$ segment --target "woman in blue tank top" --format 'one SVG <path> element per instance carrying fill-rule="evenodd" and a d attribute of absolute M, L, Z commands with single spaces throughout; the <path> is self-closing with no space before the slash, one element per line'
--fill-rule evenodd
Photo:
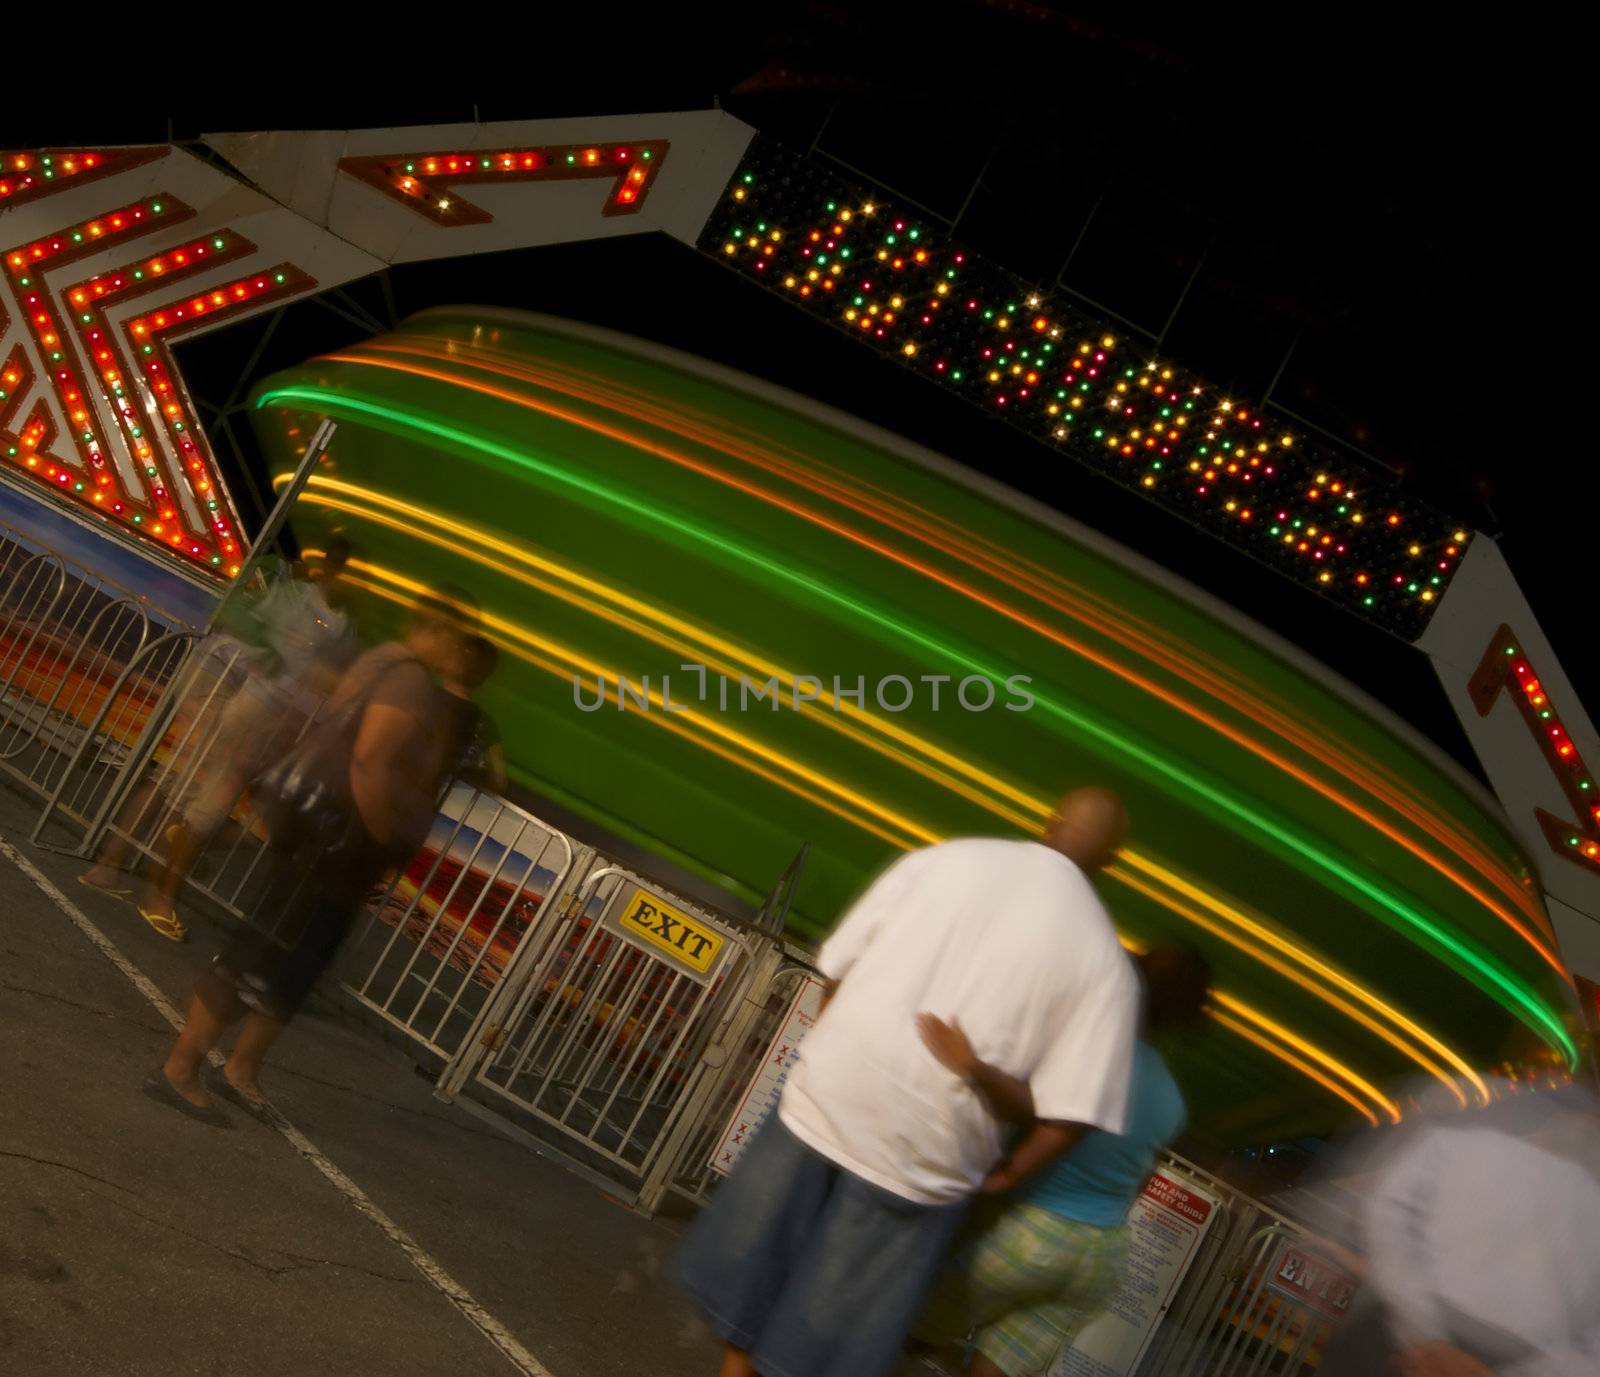
<path fill-rule="evenodd" d="M 974 1354 L 968 1377 L 1045 1377 L 1076 1330 L 1104 1306 L 1116 1289 L 1127 1253 L 1126 1218 L 1163 1150 L 1181 1134 L 1187 1118 L 1183 1095 L 1152 1039 L 1195 1021 L 1202 1011 L 1211 976 L 1205 959 L 1189 947 L 1155 947 L 1137 961 L 1145 996 L 1143 1037 L 1136 1050 L 1123 1133 L 1089 1130 L 1072 1149 L 1030 1179 L 1020 1179 L 1002 1166 L 991 1175 L 985 1192 L 998 1197 L 990 1209 L 978 1211 L 938 1280 L 914 1334 L 920 1344 L 940 1347 L 973 1338 Z M 925 1044 L 942 1065 L 964 1077 L 1000 1119 L 1021 1125 L 1032 1121 L 1032 1098 L 1027 1085 L 979 1061 L 961 1029 L 925 1014 L 918 1020 Z"/>

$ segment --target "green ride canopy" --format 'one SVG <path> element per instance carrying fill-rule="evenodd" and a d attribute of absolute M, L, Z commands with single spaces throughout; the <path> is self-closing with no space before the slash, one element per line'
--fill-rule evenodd
<path fill-rule="evenodd" d="M 894 436 L 736 374 L 624 337 L 512 311 L 456 308 L 425 312 L 395 332 L 272 376 L 254 394 L 259 432 L 281 487 L 321 417 L 338 421 L 336 440 L 295 507 L 294 529 L 308 546 L 336 528 L 352 537 L 369 632 L 385 635 L 429 588 L 456 585 L 477 598 L 503 663 L 482 698 L 502 727 L 514 782 L 754 904 L 806 842 L 811 844 L 789 918 L 796 937 L 818 939 L 869 878 L 902 850 L 956 834 L 1031 834 L 1068 786 L 1105 783 L 1129 799 L 1135 836 L 1101 887 L 1128 945 L 1191 940 L 1212 957 L 1218 985 L 1206 1029 L 1173 1052 L 1200 1140 L 1220 1146 L 1325 1129 L 1352 1116 L 1386 1124 L 1407 1111 L 1394 1086 L 1420 1076 L 1449 1080 L 1470 1102 L 1490 1067 L 1558 1079 L 1577 1062 L 1573 998 L 1529 865 L 1492 802 L 1473 783 L 1332 675 L 1101 538 Z M 1005 913 L 973 913 L 972 943 Z"/>

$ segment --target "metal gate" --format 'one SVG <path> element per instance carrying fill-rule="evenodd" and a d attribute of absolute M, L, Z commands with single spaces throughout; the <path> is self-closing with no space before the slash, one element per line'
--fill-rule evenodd
<path fill-rule="evenodd" d="M 1295 1282 L 1306 1273 L 1302 1262 L 1317 1257 L 1303 1230 L 1281 1219 L 1261 1228 L 1235 1230 L 1233 1247 L 1225 1248 L 1199 1277 L 1182 1315 L 1176 1306 L 1163 1327 L 1166 1343 L 1154 1346 L 1139 1370 L 1142 1377 L 1310 1377 L 1354 1295 L 1354 1279 L 1307 1286 Z M 1314 1279 L 1317 1271 L 1343 1278 L 1338 1266 L 1318 1262 L 1310 1271 Z"/>
<path fill-rule="evenodd" d="M 122 750 L 139 728 L 129 713 L 131 697 L 147 708 L 167 681 L 147 651 L 175 619 L 105 576 L 79 566 L 10 527 L 0 523 L 0 769 L 32 794 L 46 798 L 56 795 L 79 758 L 96 747 L 109 757 Z M 160 681 L 152 696 L 148 670 Z M 128 670 L 141 663 L 147 673 L 130 675 Z"/>
<path fill-rule="evenodd" d="M 543 942 L 526 948 L 517 973 L 491 1011 L 483 1035 L 440 1081 L 444 1094 L 465 1087 L 493 1097 L 577 1142 L 625 1178 L 639 1181 L 641 1202 L 649 1209 L 662 1192 L 659 1178 L 694 1127 L 709 1080 L 723 1060 L 724 1040 L 744 1009 L 744 997 L 774 947 L 768 939 L 740 928 L 598 856 L 591 871 L 577 882 Z"/>
<path fill-rule="evenodd" d="M 694 1125 L 681 1153 L 677 1154 L 665 1188 L 693 1204 L 706 1204 L 721 1178 L 710 1166 L 715 1146 L 758 1070 L 773 1036 L 794 1005 L 806 980 L 816 975 L 812 967 L 784 962 L 766 978 L 753 980 L 744 1002 L 746 1016 L 741 1026 L 732 1027 L 722 1044 L 728 1056 L 715 1080 L 707 1086 L 704 1105 L 694 1117 Z"/>
<path fill-rule="evenodd" d="M 344 989 L 366 1010 L 429 1055 L 441 1099 L 470 1096 L 584 1166 L 636 1189 L 640 1206 L 652 1209 L 666 1191 L 671 1169 L 702 1125 L 727 1052 L 758 1011 L 744 997 L 777 968 L 776 944 L 618 865 L 505 799 L 460 786 L 448 798 L 428 843 L 377 902 L 343 959 Z"/>
<path fill-rule="evenodd" d="M 271 870 L 267 835 L 244 798 L 248 772 L 240 767 L 242 741 L 230 739 L 227 715 L 245 681 L 250 658 L 247 648 L 229 638 L 214 636 L 201 641 L 188 635 L 160 637 L 139 652 L 65 763 L 33 834 L 41 842 L 46 832 L 79 823 L 84 833 L 69 849 L 88 856 L 104 845 L 128 867 L 136 856 L 157 864 L 165 857 L 170 829 L 196 810 L 221 819 L 220 827 L 186 877 L 185 884 L 230 914 L 274 935 L 278 915 L 259 911 Z M 316 695 L 283 691 L 276 726 L 286 745 L 309 729 L 321 704 Z"/>
<path fill-rule="evenodd" d="M 459 1062 L 478 1036 L 488 1002 L 501 989 L 507 970 L 527 943 L 540 944 L 551 923 L 546 914 L 563 899 L 576 855 L 572 842 L 558 830 L 498 796 L 459 785 L 448 794 L 429 840 L 406 868 L 395 876 L 345 954 L 346 991 L 373 1013 L 451 1065 Z"/>

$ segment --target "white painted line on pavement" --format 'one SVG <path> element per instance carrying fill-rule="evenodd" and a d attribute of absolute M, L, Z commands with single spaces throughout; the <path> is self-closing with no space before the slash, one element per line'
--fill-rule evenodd
<path fill-rule="evenodd" d="M 267 1107 L 275 1129 L 342 1194 L 352 1207 L 372 1221 L 408 1258 L 425 1279 L 462 1313 L 525 1377 L 555 1377 L 548 1369 L 531 1353 L 395 1221 L 382 1210 L 365 1192 L 273 1107 Z M 181 1029 L 184 1020 L 178 1009 L 64 893 L 5 838 L 0 835 L 0 852 L 70 919 L 80 932 L 134 985 L 174 1029 Z M 209 1059 L 219 1067 L 224 1059 L 215 1049 Z"/>

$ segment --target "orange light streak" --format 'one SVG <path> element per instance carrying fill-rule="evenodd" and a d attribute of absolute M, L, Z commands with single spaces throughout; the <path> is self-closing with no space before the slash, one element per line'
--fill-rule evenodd
<path fill-rule="evenodd" d="M 897 529 L 935 549 L 954 553 L 963 561 L 1117 641 L 1257 721 L 1373 795 L 1463 859 L 1499 889 L 1553 942 L 1555 933 L 1529 890 L 1455 821 L 1432 811 L 1426 800 L 1372 758 L 1343 742 L 1329 743 L 1322 732 L 1302 727 L 1286 710 L 1261 700 L 1261 692 L 1203 649 L 1173 638 L 1163 629 L 934 512 L 792 449 L 776 448 L 761 435 L 735 444 L 735 428 L 698 410 L 673 406 L 616 380 L 553 363 L 534 365 L 514 355 L 481 344 L 478 351 L 505 360 L 505 366 L 490 365 L 417 344 L 371 344 L 373 350 L 448 360 L 502 376 L 515 377 L 664 428 L 796 483 Z M 938 532 L 919 529 L 916 517 Z M 617 404 L 618 396 L 632 399 L 627 407 Z M 909 520 L 898 515 L 903 509 L 915 515 Z M 1460 878 L 1440 870 L 1458 884 Z"/>
<path fill-rule="evenodd" d="M 535 411 L 639 449 L 772 505 L 920 574 L 1055 643 L 1129 683 L 1283 771 L 1308 788 L 1342 807 L 1457 885 L 1519 935 L 1570 986 L 1571 978 L 1558 954 L 1514 914 L 1434 854 L 1360 804 L 1195 704 L 1057 629 L 933 567 L 825 515 L 655 441 L 562 407 L 512 391 L 426 367 L 337 353 L 330 359 L 426 377 Z"/>
<path fill-rule="evenodd" d="M 1482 1085 L 1466 1062 L 1425 1031 L 1330 966 L 1260 924 L 1247 919 L 1236 909 L 1201 890 L 1147 856 L 1128 850 L 1122 859 L 1134 868 L 1159 879 L 1266 942 L 1270 943 L 1383 1012 L 1464 1071 L 1481 1089 Z M 718 743 L 701 740 L 672 720 L 673 714 L 644 714 L 653 721 L 719 756 L 768 780 L 903 849 L 940 840 L 940 835 L 902 819 L 864 795 L 842 790 L 825 781 L 833 791 L 865 811 L 901 826 L 906 835 L 896 836 L 838 806 L 831 801 L 743 758 Z M 1187 920 L 1233 944 L 1344 1012 L 1445 1082 L 1459 1095 L 1452 1078 L 1434 1063 L 1367 1016 L 1233 934 L 1224 932 L 1189 908 L 1113 867 L 1108 873 Z M 308 492 L 305 496 L 330 509 L 361 517 L 459 552 L 460 548 L 415 527 L 415 518 L 432 521 L 460 536 L 479 539 L 492 547 L 504 544 L 474 529 L 419 510 L 412 512 L 413 522 L 401 521 L 350 503 Z M 535 636 L 520 624 L 486 614 L 484 619 L 504 635 L 550 651 L 594 677 L 605 671 L 560 644 Z M 823 778 L 787 757 L 759 745 L 742 734 L 726 729 L 721 733 L 748 751 L 753 748 L 760 757 L 814 781 Z M 518 645 L 507 645 L 515 655 L 560 678 L 570 677 L 570 669 Z M 419 595 L 427 592 L 426 585 L 389 570 L 357 560 L 351 562 Z M 588 608 L 661 644 L 661 637 L 603 608 Z M 1316 1048 L 1316 1059 L 1339 1068 L 1354 1083 L 1368 1085 L 1347 1068 Z M 313 485 L 348 489 L 354 486 L 315 475 Z M 371 493 L 389 505 L 404 509 L 409 505 Z M 659 706 L 665 703 L 661 694 L 651 691 L 648 699 Z M 717 730 L 710 721 L 696 720 L 701 729 Z M 362 584 L 388 597 L 386 591 L 363 580 Z M 562 597 L 561 589 L 540 584 L 547 591 Z M 500 554 L 520 554 L 514 547 L 506 546 Z M 1264 1017 L 1241 1005 L 1259 1023 Z M 592 580 L 581 581 L 604 591 L 604 586 Z M 1041 800 L 1031 800 L 1040 811 L 1047 807 Z M 470 555 L 488 566 L 490 561 Z"/>

